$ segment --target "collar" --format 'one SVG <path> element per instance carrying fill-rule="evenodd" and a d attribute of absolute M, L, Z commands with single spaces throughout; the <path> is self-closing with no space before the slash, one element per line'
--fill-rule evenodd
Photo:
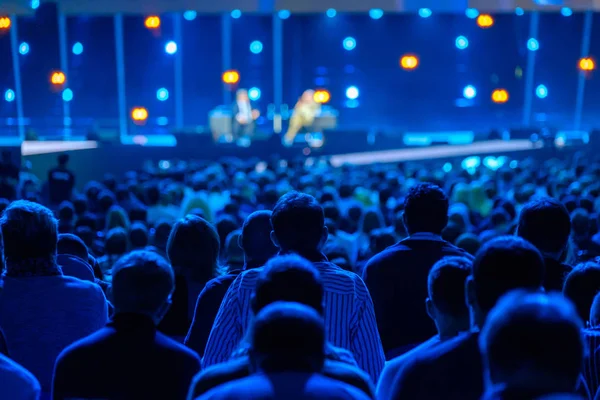
<path fill-rule="evenodd" d="M 440 234 L 439 235 L 429 232 L 418 232 L 409 236 L 408 239 L 413 240 L 419 240 L 438 241 L 444 241 Z"/>
<path fill-rule="evenodd" d="M 56 264 L 56 257 L 52 257 L 50 258 L 33 258 L 16 261 L 12 261 L 9 257 L 5 261 L 5 269 L 4 276 L 21 278 L 24 277 L 63 276 L 62 269 Z"/>

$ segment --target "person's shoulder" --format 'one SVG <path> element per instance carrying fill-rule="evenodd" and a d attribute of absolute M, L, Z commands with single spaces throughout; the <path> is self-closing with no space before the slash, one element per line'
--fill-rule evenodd
<path fill-rule="evenodd" d="M 0 373 L 5 380 L 11 383 L 11 387 L 19 386 L 18 391 L 22 394 L 29 392 L 33 394 L 29 397 L 22 397 L 25 398 L 37 398 L 41 390 L 40 385 L 37 379 L 33 374 L 23 367 L 2 354 L 0 354 Z"/>
<path fill-rule="evenodd" d="M 193 391 L 193 394 L 197 396 L 219 385 L 239 379 L 245 378 L 250 375 L 250 366 L 248 357 L 241 357 L 232 360 L 205 368 L 194 377 L 191 387 Z"/>
<path fill-rule="evenodd" d="M 207 282 L 205 286 L 203 291 L 209 291 L 224 285 L 229 285 L 236 279 L 238 275 L 230 274 L 225 274 L 227 275 L 222 275 L 214 278 Z"/>
<path fill-rule="evenodd" d="M 197 353 L 165 335 L 157 331 L 155 339 L 155 342 L 157 346 L 167 351 L 176 359 L 194 364 L 200 365 L 200 359 Z"/>
<path fill-rule="evenodd" d="M 82 280 L 74 277 L 67 276 L 63 276 L 64 290 L 80 294 L 84 299 L 86 294 L 88 298 L 92 297 L 101 300 L 106 301 L 104 294 L 101 287 L 97 284 L 93 282 L 87 281 Z"/>
<path fill-rule="evenodd" d="M 406 367 L 421 367 L 427 369 L 438 367 L 444 368 L 449 365 L 458 365 L 457 362 L 461 363 L 470 362 L 469 353 L 478 353 L 477 340 L 478 335 L 475 333 L 465 333 L 423 351 L 406 361 Z"/>
<path fill-rule="evenodd" d="M 410 246 L 403 240 L 387 248 L 383 251 L 371 258 L 366 264 L 365 268 L 375 268 L 393 261 L 397 257 L 401 256 L 405 254 L 411 250 Z"/>
<path fill-rule="evenodd" d="M 445 241 L 443 243 L 443 249 L 446 254 L 446 255 L 464 257 L 472 260 L 474 258 L 471 254 L 449 242 Z"/>
<path fill-rule="evenodd" d="M 357 367 L 354 367 L 346 363 L 337 361 L 326 360 L 323 367 L 323 374 L 328 377 L 347 383 L 355 387 L 360 389 L 372 397 L 374 391 L 372 381 L 368 374 Z"/>
<path fill-rule="evenodd" d="M 57 364 L 61 364 L 67 362 L 72 362 L 76 364 L 80 362 L 79 360 L 87 360 L 91 359 L 87 355 L 91 353 L 97 353 L 99 354 L 103 352 L 101 349 L 105 343 L 109 340 L 113 331 L 112 329 L 105 327 L 89 335 L 74 342 L 61 351 L 57 359 Z"/>

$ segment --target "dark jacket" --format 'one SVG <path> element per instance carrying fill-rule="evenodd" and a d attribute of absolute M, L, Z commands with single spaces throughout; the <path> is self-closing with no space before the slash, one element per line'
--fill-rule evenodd
<path fill-rule="evenodd" d="M 564 281 L 567 274 L 572 270 L 571 266 L 561 263 L 553 259 L 549 258 L 544 258 L 546 269 L 546 274 L 544 282 L 544 288 L 548 291 L 557 291 L 562 292 Z"/>

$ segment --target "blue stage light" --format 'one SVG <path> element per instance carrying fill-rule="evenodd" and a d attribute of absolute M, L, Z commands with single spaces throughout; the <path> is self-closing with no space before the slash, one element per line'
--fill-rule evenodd
<path fill-rule="evenodd" d="M 231 13 L 231 17 L 234 19 L 239 19 L 242 15 L 242 14 L 241 10 L 237 9 L 233 9 Z"/>
<path fill-rule="evenodd" d="M 369 16 L 373 19 L 377 20 L 383 17 L 384 13 L 385 12 L 381 9 L 375 8 L 377 9 L 371 9 L 369 12 Z"/>
<path fill-rule="evenodd" d="M 169 96 L 169 91 L 165 88 L 161 88 L 157 90 L 157 94 L 156 95 L 158 100 L 160 101 L 164 101 L 168 100 Z"/>
<path fill-rule="evenodd" d="M 547 97 L 548 95 L 548 90 L 546 86 L 542 84 L 541 84 L 536 87 L 536 95 L 538 98 L 543 99 Z"/>
<path fill-rule="evenodd" d="M 359 96 L 359 91 L 357 87 L 355 86 L 351 86 L 346 89 L 346 97 L 351 100 L 356 100 Z"/>
<path fill-rule="evenodd" d="M 73 54 L 77 55 L 81 55 L 83 51 L 83 47 L 82 43 L 78 42 L 77 42 L 73 45 L 72 50 Z"/>
<path fill-rule="evenodd" d="M 261 53 L 263 49 L 263 45 L 261 41 L 256 40 L 250 43 L 250 50 L 253 54 L 257 54 Z"/>
<path fill-rule="evenodd" d="M 533 51 L 537 51 L 539 48 L 539 42 L 534 38 L 530 38 L 527 43 L 527 46 L 528 50 Z"/>
<path fill-rule="evenodd" d="M 279 18 L 284 19 L 282 20 L 288 19 L 291 15 L 290 11 L 288 10 L 280 10 L 278 13 Z"/>
<path fill-rule="evenodd" d="M 32 9 L 35 10 L 39 8 L 40 4 L 40 0 L 31 0 L 31 2 L 30 4 Z"/>
<path fill-rule="evenodd" d="M 467 85 L 463 90 L 463 94 L 464 98 L 468 99 L 472 99 L 476 97 L 477 93 L 477 92 L 476 88 L 472 85 Z"/>
<path fill-rule="evenodd" d="M 350 51 L 356 48 L 356 40 L 352 37 L 348 37 L 344 39 L 343 44 L 344 49 Z"/>
<path fill-rule="evenodd" d="M 337 15 L 337 11 L 335 9 L 331 8 L 326 11 L 326 13 L 327 17 L 332 18 L 333 18 Z"/>
<path fill-rule="evenodd" d="M 259 100 L 261 97 L 261 91 L 260 89 L 256 87 L 253 87 L 248 90 L 248 96 L 250 100 L 255 101 Z"/>
<path fill-rule="evenodd" d="M 568 17 L 572 15 L 573 13 L 572 9 L 568 7 L 563 7 L 561 10 L 561 14 L 566 17 Z"/>
<path fill-rule="evenodd" d="M 28 54 L 30 49 L 28 43 L 24 42 L 22 42 L 19 46 L 19 52 L 21 55 L 25 55 Z"/>
<path fill-rule="evenodd" d="M 463 50 L 467 48 L 469 44 L 469 43 L 468 39 L 464 36 L 460 36 L 456 38 L 455 43 L 456 47 L 461 50 Z"/>
<path fill-rule="evenodd" d="M 197 16 L 197 12 L 193 10 L 189 10 L 184 12 L 183 16 L 185 20 L 190 21 L 194 20 Z"/>
<path fill-rule="evenodd" d="M 523 16 L 524 14 L 524 12 L 523 8 L 519 7 L 518 6 L 515 10 L 516 15 L 519 16 Z"/>
<path fill-rule="evenodd" d="M 465 12 L 465 14 L 468 18 L 473 19 L 477 18 L 479 16 L 479 12 L 477 9 L 473 8 L 468 8 Z"/>
<path fill-rule="evenodd" d="M 68 89 L 64 89 L 62 93 L 62 97 L 63 101 L 68 102 L 70 102 L 73 98 L 73 92 L 71 89 L 67 88 Z"/>
<path fill-rule="evenodd" d="M 167 126 L 169 122 L 168 117 L 162 116 L 160 117 L 158 117 L 156 121 L 157 121 L 157 125 L 162 126 Z"/>
<path fill-rule="evenodd" d="M 15 99 L 15 92 L 11 89 L 7 89 L 5 92 L 4 97 L 5 101 L 9 102 L 13 102 Z"/>
<path fill-rule="evenodd" d="M 172 41 L 170 41 L 165 45 L 165 49 L 166 53 L 171 54 L 171 55 L 176 53 L 177 51 L 177 46 L 176 42 Z"/>
<path fill-rule="evenodd" d="M 429 18 L 432 14 L 432 13 L 431 9 L 427 8 L 420 8 L 418 12 L 419 16 L 423 18 Z"/>

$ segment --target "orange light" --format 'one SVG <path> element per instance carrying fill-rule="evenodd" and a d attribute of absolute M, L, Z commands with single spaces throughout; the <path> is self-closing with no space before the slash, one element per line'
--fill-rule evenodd
<path fill-rule="evenodd" d="M 330 93 L 326 90 L 323 89 L 315 91 L 315 92 L 313 96 L 314 101 L 320 104 L 324 104 L 329 102 L 331 97 Z"/>
<path fill-rule="evenodd" d="M 222 77 L 222 81 L 227 84 L 234 84 L 238 83 L 240 79 L 240 73 L 234 70 L 228 70 L 223 73 Z"/>
<path fill-rule="evenodd" d="M 146 108 L 142 107 L 136 107 L 132 109 L 131 113 L 131 117 L 134 122 L 145 122 L 148 118 L 148 112 Z"/>
<path fill-rule="evenodd" d="M 497 89 L 493 91 L 492 96 L 492 101 L 495 103 L 502 104 L 507 102 L 509 98 L 509 94 L 507 90 L 503 89 Z"/>
<path fill-rule="evenodd" d="M 413 70 L 417 68 L 419 64 L 419 59 L 417 56 L 408 54 L 410 55 L 404 55 L 400 60 L 400 64 L 403 69 L 408 70 Z"/>
<path fill-rule="evenodd" d="M 12 23 L 10 18 L 5 16 L 4 17 L 0 17 L 0 30 L 8 30 L 10 27 Z"/>
<path fill-rule="evenodd" d="M 480 14 L 477 19 L 477 23 L 479 27 L 484 29 L 492 27 L 494 24 L 494 20 L 492 16 L 488 14 Z"/>
<path fill-rule="evenodd" d="M 584 57 L 586 58 L 581 58 L 579 62 L 579 68 L 583 71 L 592 71 L 596 68 L 594 59 L 590 57 Z"/>
<path fill-rule="evenodd" d="M 145 19 L 145 27 L 149 29 L 157 29 L 160 27 L 161 23 L 161 21 L 159 17 L 157 16 L 150 16 Z"/>
<path fill-rule="evenodd" d="M 66 81 L 66 77 L 64 73 L 60 71 L 55 71 L 51 73 L 50 81 L 52 85 L 63 85 Z"/>

